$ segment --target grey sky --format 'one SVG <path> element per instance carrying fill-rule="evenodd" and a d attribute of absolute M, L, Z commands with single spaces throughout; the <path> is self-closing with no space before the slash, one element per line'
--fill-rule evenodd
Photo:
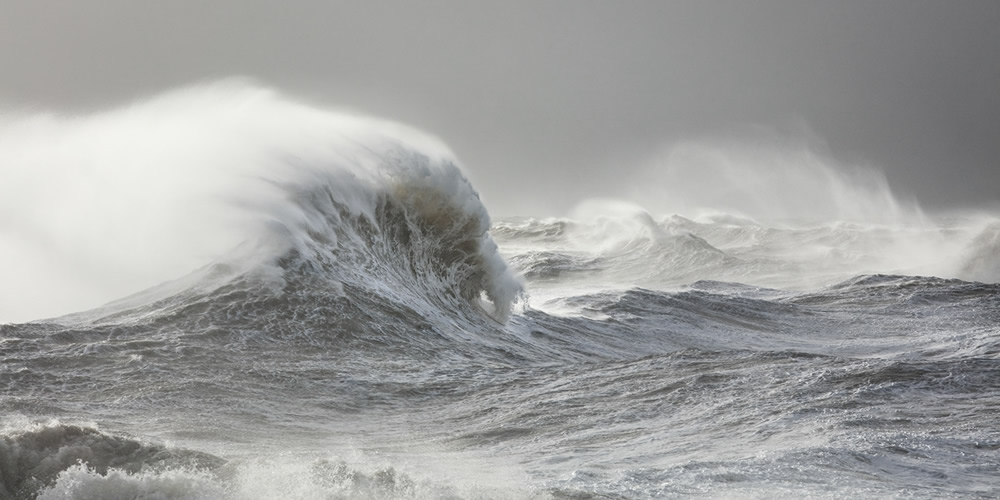
<path fill-rule="evenodd" d="M 8 106 L 73 111 L 100 108 L 174 87 L 229 76 L 247 76 L 306 99 L 406 122 L 440 136 L 457 152 L 493 213 L 558 214 L 586 196 L 608 196 L 624 190 L 619 179 L 673 141 L 760 125 L 781 130 L 804 127 L 826 142 L 827 153 L 843 161 L 873 164 L 885 170 L 892 186 L 934 208 L 1000 202 L 1000 2 L 994 1 L 663 1 L 343 2 L 319 1 L 108 1 L 0 1 L 0 102 Z"/>

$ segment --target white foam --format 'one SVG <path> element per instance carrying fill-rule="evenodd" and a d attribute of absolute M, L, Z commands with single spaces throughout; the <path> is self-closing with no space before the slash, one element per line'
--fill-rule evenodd
<path fill-rule="evenodd" d="M 52 485 L 42 489 L 37 500 L 261 500 L 279 498 L 302 500 L 325 500 L 331 498 L 371 499 L 506 498 L 512 499 L 545 497 L 543 493 L 518 485 L 519 481 L 505 476 L 499 479 L 496 470 L 485 475 L 476 471 L 466 463 L 448 471 L 433 470 L 434 477 L 428 479 L 401 471 L 389 465 L 351 464 L 338 459 L 306 458 L 291 453 L 271 459 L 257 459 L 228 466 L 223 470 L 213 472 L 185 469 L 149 470 L 133 473 L 112 469 L 102 475 L 82 463 L 72 466 L 61 472 Z M 424 462 L 423 469 L 434 469 L 433 464 Z"/>

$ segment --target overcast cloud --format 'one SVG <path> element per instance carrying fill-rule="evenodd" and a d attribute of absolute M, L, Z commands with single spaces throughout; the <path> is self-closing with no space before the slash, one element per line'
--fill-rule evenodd
<path fill-rule="evenodd" d="M 916 195 L 926 207 L 952 207 L 997 203 L 1000 193 L 1000 1 L 633 1 L 373 2 L 285 1 L 125 1 L 0 1 L 0 102 L 8 107 L 76 112 L 102 108 L 182 85 L 231 76 L 245 76 L 309 100 L 406 122 L 440 136 L 455 150 L 494 214 L 560 214 L 584 197 L 613 195 L 623 189 L 619 181 L 672 142 L 758 126 L 808 136 L 838 161 L 874 165 L 884 170 L 895 190 Z"/>

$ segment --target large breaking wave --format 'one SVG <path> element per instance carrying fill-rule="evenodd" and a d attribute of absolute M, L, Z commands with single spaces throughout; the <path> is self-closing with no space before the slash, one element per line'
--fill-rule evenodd
<path fill-rule="evenodd" d="M 9 115 L 0 122 L 0 163 L 5 167 L 5 181 L 0 188 L 0 272 L 18 287 L 3 287 L 0 314 L 1 321 L 25 321 L 86 309 L 158 285 L 155 289 L 123 300 L 94 314 L 106 314 L 143 305 L 190 288 L 213 289 L 236 278 L 254 277 L 262 287 L 283 288 L 286 271 L 310 272 L 331 295 L 346 283 L 406 302 L 410 308 L 431 300 L 438 307 L 469 303 L 502 320 L 519 294 L 520 286 L 501 258 L 488 232 L 491 218 L 445 146 L 432 137 L 397 124 L 326 111 L 289 101 L 274 92 L 234 81 L 181 90 L 114 111 L 81 116 Z"/>

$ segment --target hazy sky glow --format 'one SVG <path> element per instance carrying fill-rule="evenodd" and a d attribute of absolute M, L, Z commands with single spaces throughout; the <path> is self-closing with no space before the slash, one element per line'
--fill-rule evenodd
<path fill-rule="evenodd" d="M 369 2 L 292 1 L 140 2 L 125 0 L 80 2 L 0 2 L 0 102 L 9 109 L 78 112 L 115 105 L 178 86 L 233 76 L 248 77 L 311 101 L 402 121 L 440 136 L 456 151 L 491 210 L 497 215 L 565 213 L 578 199 L 627 192 L 622 180 L 672 143 L 752 128 L 775 130 L 814 143 L 824 154 L 848 164 L 872 165 L 884 170 L 891 186 L 933 208 L 997 203 L 1000 198 L 1000 4 L 995 1 L 639 1 Z"/>

